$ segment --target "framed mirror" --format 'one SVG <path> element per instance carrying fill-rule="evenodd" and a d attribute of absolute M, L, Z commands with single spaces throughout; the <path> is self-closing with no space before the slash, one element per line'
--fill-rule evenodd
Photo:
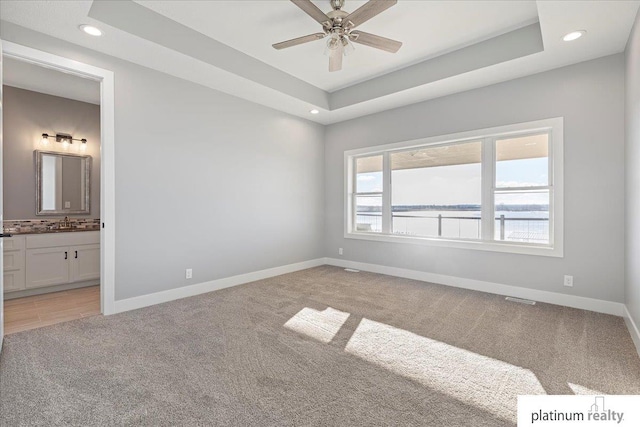
<path fill-rule="evenodd" d="M 36 162 L 36 215 L 59 215 L 90 214 L 91 162 L 91 156 L 66 153 L 35 150 Z"/>

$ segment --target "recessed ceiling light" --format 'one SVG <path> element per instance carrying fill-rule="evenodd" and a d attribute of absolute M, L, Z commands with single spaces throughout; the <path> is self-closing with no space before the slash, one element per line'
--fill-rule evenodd
<path fill-rule="evenodd" d="M 317 109 L 314 109 L 310 110 L 310 113 L 316 115 L 314 114 L 319 114 L 319 110 Z"/>
<path fill-rule="evenodd" d="M 101 36 L 103 32 L 99 29 L 93 26 L 85 24 L 79 26 L 79 28 L 87 34 L 94 36 Z"/>
<path fill-rule="evenodd" d="M 581 37 L 586 34 L 586 31 L 582 30 L 578 30 L 580 31 L 574 31 L 567 34 L 563 37 L 563 40 L 566 41 L 572 41 L 577 39 Z"/>

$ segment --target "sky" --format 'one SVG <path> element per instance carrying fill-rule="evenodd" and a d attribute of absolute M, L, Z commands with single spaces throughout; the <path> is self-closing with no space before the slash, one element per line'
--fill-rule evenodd
<path fill-rule="evenodd" d="M 392 171 L 392 205 L 426 205 L 481 204 L 481 165 L 477 163 L 471 164 L 400 170 Z M 496 162 L 496 179 L 497 187 L 514 187 L 543 186 L 548 184 L 548 158 L 535 158 L 533 159 L 522 159 Z M 548 204 L 548 192 L 540 193 L 515 193 L 496 195 L 496 204 Z M 358 173 L 357 180 L 357 192 L 382 192 L 382 172 Z M 371 205 L 378 205 L 380 200 L 371 198 L 366 201 L 362 199 L 358 204 Z"/>

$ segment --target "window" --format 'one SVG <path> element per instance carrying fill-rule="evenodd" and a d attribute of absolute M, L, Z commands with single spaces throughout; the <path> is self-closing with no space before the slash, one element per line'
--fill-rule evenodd
<path fill-rule="evenodd" d="M 355 161 L 356 165 L 357 176 L 356 180 L 355 203 L 357 215 L 356 230 L 367 232 L 382 232 L 382 199 L 383 191 L 382 187 L 383 165 L 383 155 L 374 156 L 357 158 Z"/>
<path fill-rule="evenodd" d="M 413 236 L 477 239 L 481 237 L 480 216 L 479 208 L 481 201 L 481 166 L 482 144 L 480 140 L 470 142 L 446 144 L 390 153 L 391 165 L 392 233 Z"/>
<path fill-rule="evenodd" d="M 486 250 L 556 256 L 562 256 L 562 118 L 541 121 L 389 145 L 345 152 L 346 178 L 346 200 L 345 237 L 375 240 L 429 244 Z"/>
<path fill-rule="evenodd" d="M 549 211 L 551 186 L 549 186 L 549 152 L 548 148 L 549 132 L 495 140 L 495 174 L 494 203 L 495 219 L 494 240 L 550 244 Z"/>

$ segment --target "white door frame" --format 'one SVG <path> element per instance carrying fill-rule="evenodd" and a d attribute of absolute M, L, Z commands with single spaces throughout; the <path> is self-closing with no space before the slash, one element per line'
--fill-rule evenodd
<path fill-rule="evenodd" d="M 3 55 L 16 59 L 59 71 L 100 82 L 101 90 L 100 100 L 101 128 L 101 157 L 100 186 L 101 190 L 100 203 L 101 237 L 100 241 L 101 263 L 100 268 L 101 310 L 104 315 L 115 314 L 115 160 L 114 156 L 115 122 L 114 116 L 115 112 L 114 75 L 112 71 L 100 68 L 42 51 L 2 40 Z"/>

